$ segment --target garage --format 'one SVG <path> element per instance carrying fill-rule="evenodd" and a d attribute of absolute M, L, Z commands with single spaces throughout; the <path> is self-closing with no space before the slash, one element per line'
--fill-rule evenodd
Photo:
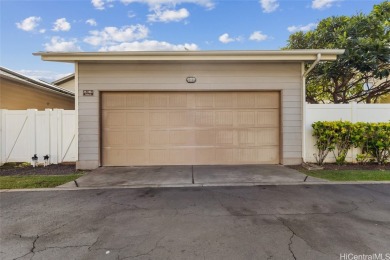
<path fill-rule="evenodd" d="M 230 164 L 279 164 L 279 145 L 280 97 L 279 92 L 222 92 L 102 92 L 102 166 L 160 165 L 207 165 Z"/>
<path fill-rule="evenodd" d="M 304 111 L 305 77 L 320 61 L 334 61 L 343 50 L 281 50 L 269 51 L 265 50 L 201 51 L 136 51 L 114 52 L 76 52 L 72 53 L 52 52 L 35 53 L 47 61 L 70 62 L 75 64 L 76 106 L 78 132 L 74 140 L 79 144 L 76 167 L 80 169 L 93 169 L 104 166 L 193 165 L 217 165 L 272 164 L 293 165 L 302 164 L 305 144 Z"/>

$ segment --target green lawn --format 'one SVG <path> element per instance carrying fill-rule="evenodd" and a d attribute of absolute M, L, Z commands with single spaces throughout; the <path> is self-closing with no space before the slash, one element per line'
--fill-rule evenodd
<path fill-rule="evenodd" d="M 17 176 L 0 176 L 0 189 L 13 189 L 34 188 L 49 188 L 58 186 L 74 180 L 82 176 L 82 174 L 73 174 L 69 175 L 39 175 Z"/>
<path fill-rule="evenodd" d="M 390 181 L 390 171 L 388 170 L 331 170 L 327 170 L 309 171 L 305 170 L 304 173 L 310 176 L 320 178 L 326 179 L 332 181 Z"/>

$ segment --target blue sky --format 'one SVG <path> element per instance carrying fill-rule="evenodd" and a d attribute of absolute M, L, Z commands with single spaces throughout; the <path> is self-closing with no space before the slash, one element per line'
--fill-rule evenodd
<path fill-rule="evenodd" d="M 352 15 L 360 12 L 369 13 L 374 5 L 383 1 L 367 0 L 247 0 L 242 1 L 234 0 L 100 0 L 39 0 L 0 0 L 0 51 L 0 65 L 36 78 L 52 81 L 73 72 L 74 65 L 41 61 L 39 57 L 32 56 L 32 52 L 45 51 L 120 51 L 153 50 L 262 50 L 279 49 L 285 45 L 289 35 L 298 30 L 306 31 L 314 28 L 321 19 L 335 15 Z"/>

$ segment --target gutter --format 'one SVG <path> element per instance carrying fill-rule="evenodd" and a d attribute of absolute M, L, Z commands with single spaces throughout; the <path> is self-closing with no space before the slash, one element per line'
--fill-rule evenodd
<path fill-rule="evenodd" d="M 306 112 L 306 78 L 312 69 L 313 70 L 316 65 L 321 61 L 321 57 L 322 57 L 321 53 L 318 53 L 316 59 L 310 67 L 305 72 L 304 62 L 302 62 L 302 82 L 303 88 L 302 93 L 302 103 L 303 101 L 302 110 L 302 159 L 303 163 L 306 163 Z"/>
<path fill-rule="evenodd" d="M 304 72 L 302 76 L 305 77 L 307 76 L 312 69 L 314 69 L 314 68 L 320 61 L 322 56 L 320 52 L 319 54 L 318 52 L 316 60 L 314 62 L 309 68 L 306 72 Z"/>

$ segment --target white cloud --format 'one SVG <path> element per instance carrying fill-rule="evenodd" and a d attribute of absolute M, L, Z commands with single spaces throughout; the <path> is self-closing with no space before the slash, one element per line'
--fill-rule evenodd
<path fill-rule="evenodd" d="M 277 0 L 260 0 L 260 3 L 262 7 L 263 11 L 263 12 L 268 13 L 274 12 L 279 6 L 279 4 Z"/>
<path fill-rule="evenodd" d="M 261 33 L 261 31 L 256 31 L 254 32 L 250 35 L 249 40 L 258 41 L 260 41 L 258 42 L 266 40 L 270 37 L 266 35 Z"/>
<path fill-rule="evenodd" d="M 164 7 L 174 7 L 180 4 L 191 3 L 191 4 L 195 4 L 206 7 L 206 8 L 210 9 L 214 8 L 215 4 L 212 0 L 120 0 L 123 4 L 140 3 L 147 4 L 151 10 L 156 9 Z"/>
<path fill-rule="evenodd" d="M 39 33 L 45 33 L 46 31 L 46 29 L 41 29 L 40 28 Z"/>
<path fill-rule="evenodd" d="M 151 22 L 166 22 L 164 23 L 171 22 L 177 22 L 189 17 L 190 14 L 187 9 L 183 8 L 182 8 L 178 10 L 164 10 L 156 9 L 154 14 L 149 14 L 148 17 L 148 21 Z"/>
<path fill-rule="evenodd" d="M 49 43 L 45 43 L 44 46 L 46 51 L 55 52 L 64 52 L 81 51 L 81 48 L 77 45 L 77 41 L 76 39 L 72 39 L 68 41 L 65 40 L 65 39 L 55 36 L 53 37 L 52 37 Z"/>
<path fill-rule="evenodd" d="M 84 42 L 96 46 L 101 46 L 112 45 L 118 43 L 131 41 L 143 39 L 147 37 L 149 33 L 149 29 L 144 25 L 136 24 L 138 25 L 125 26 L 121 28 L 113 27 L 106 27 L 100 31 L 95 30 L 89 32 L 91 36 L 84 37 Z"/>
<path fill-rule="evenodd" d="M 104 4 L 105 6 L 105 4 L 103 0 L 91 0 L 92 5 L 97 9 L 100 10 L 104 10 L 105 8 Z"/>
<path fill-rule="evenodd" d="M 177 45 L 162 41 L 148 40 L 144 40 L 146 41 L 125 42 L 117 45 L 107 46 L 102 47 L 99 51 L 183 51 L 188 50 L 192 51 L 197 50 L 199 49 L 197 45 L 193 43 L 189 44 L 188 43 L 182 44 L 177 44 Z"/>
<path fill-rule="evenodd" d="M 32 70 L 24 69 L 15 71 L 21 74 L 34 79 L 44 81 L 49 83 L 66 76 L 70 74 L 71 73 L 61 73 L 45 70 Z"/>
<path fill-rule="evenodd" d="M 41 22 L 41 17 L 33 16 L 32 16 L 25 19 L 20 22 L 16 23 L 17 28 L 18 28 L 25 31 L 34 31 L 39 25 L 40 20 Z"/>
<path fill-rule="evenodd" d="M 66 21 L 66 18 L 62 18 L 58 19 L 54 22 L 53 29 L 51 30 L 56 31 L 68 31 L 72 28 L 71 27 L 70 23 Z"/>
<path fill-rule="evenodd" d="M 127 15 L 129 18 L 133 18 L 137 16 L 136 15 L 133 11 L 128 11 Z"/>
<path fill-rule="evenodd" d="M 87 24 L 91 26 L 97 26 L 97 24 L 96 20 L 92 19 L 88 19 L 87 21 L 86 19 L 86 24 Z"/>
<path fill-rule="evenodd" d="M 226 44 L 227 43 L 235 41 L 235 39 L 231 38 L 228 33 L 225 33 L 220 36 L 219 37 L 219 41 Z"/>
<path fill-rule="evenodd" d="M 293 26 L 289 26 L 287 29 L 288 31 L 292 33 L 300 31 L 307 32 L 305 31 L 309 31 L 317 27 L 318 24 L 316 23 L 310 23 L 306 25 Z"/>
<path fill-rule="evenodd" d="M 312 3 L 312 8 L 315 9 L 325 9 L 330 7 L 334 4 L 339 1 L 342 1 L 340 0 L 313 0 Z"/>

